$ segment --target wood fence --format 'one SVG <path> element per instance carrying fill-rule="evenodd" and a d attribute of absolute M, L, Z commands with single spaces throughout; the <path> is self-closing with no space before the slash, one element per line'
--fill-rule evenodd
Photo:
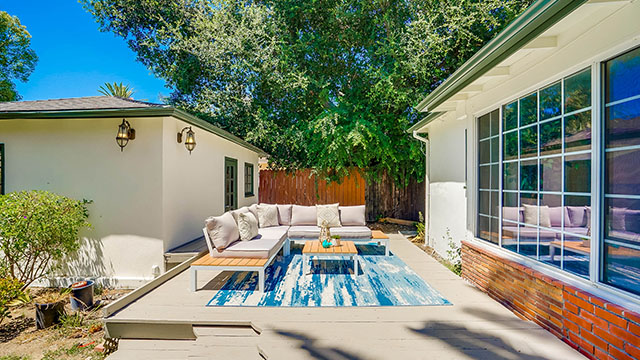
<path fill-rule="evenodd" d="M 372 221 L 384 217 L 390 217 L 411 220 L 418 220 L 418 212 L 424 211 L 425 195 L 424 183 L 412 180 L 407 187 L 398 187 L 386 173 L 368 184 L 359 172 L 353 171 L 350 176 L 346 177 L 339 183 L 334 182 L 329 184 L 312 175 L 310 170 L 300 170 L 293 173 L 276 170 L 261 170 L 259 181 L 259 202 L 267 203 L 309 205 L 335 203 L 347 206 L 352 205 L 366 205 L 366 212 L 367 220 Z"/>

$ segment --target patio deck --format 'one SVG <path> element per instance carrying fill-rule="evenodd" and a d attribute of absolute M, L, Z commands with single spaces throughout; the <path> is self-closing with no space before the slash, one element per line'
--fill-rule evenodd
<path fill-rule="evenodd" d="M 391 250 L 451 302 L 453 306 L 303 308 L 249 307 L 205 307 L 226 275 L 214 280 L 215 272 L 202 271 L 198 285 L 201 290 L 195 293 L 190 292 L 188 271 L 184 271 L 108 318 L 106 322 L 116 322 L 122 324 L 146 324 L 151 322 L 182 323 L 196 334 L 196 340 L 120 340 L 119 350 L 107 359 L 170 359 L 193 358 L 286 359 L 290 358 L 351 359 L 425 358 L 456 359 L 583 359 L 582 355 L 532 322 L 521 320 L 507 309 L 461 279 L 399 235 L 390 235 Z"/>

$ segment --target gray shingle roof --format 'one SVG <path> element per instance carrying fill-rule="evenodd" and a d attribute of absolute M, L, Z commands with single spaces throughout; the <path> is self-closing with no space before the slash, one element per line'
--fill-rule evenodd
<path fill-rule="evenodd" d="M 90 97 L 85 97 L 58 99 L 8 102 L 0 102 L 0 112 L 4 113 L 15 112 L 48 111 L 81 110 L 123 109 L 168 107 L 166 105 L 146 102 L 129 99 L 107 96 L 94 96 Z"/>

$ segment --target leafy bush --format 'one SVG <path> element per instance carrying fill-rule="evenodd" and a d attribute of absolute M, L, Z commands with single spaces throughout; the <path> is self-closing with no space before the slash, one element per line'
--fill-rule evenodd
<path fill-rule="evenodd" d="M 419 221 L 415 223 L 417 234 L 415 238 L 412 240 L 415 242 L 419 242 L 421 243 L 425 241 L 425 220 L 423 215 L 422 212 L 419 212 Z"/>
<path fill-rule="evenodd" d="M 457 246 L 451 237 L 449 228 L 447 228 L 446 234 L 446 238 L 448 242 L 449 249 L 447 251 L 448 257 L 449 269 L 457 275 L 460 276 L 462 271 L 461 252 L 461 247 Z M 445 236 L 442 237 L 445 238 Z"/>
<path fill-rule="evenodd" d="M 9 277 L 4 278 L 0 278 L 0 325 L 4 320 L 6 318 L 10 318 L 10 307 L 28 301 L 29 297 L 22 289 L 24 284 L 17 279 Z"/>
<path fill-rule="evenodd" d="M 8 275 L 23 282 L 25 287 L 45 275 L 54 268 L 54 264 L 66 256 L 76 251 L 80 245 L 77 233 L 82 229 L 91 225 L 87 222 L 88 212 L 86 205 L 91 202 L 85 200 L 79 201 L 45 191 L 24 191 L 11 193 L 0 196 L 0 267 L 7 269 Z"/>

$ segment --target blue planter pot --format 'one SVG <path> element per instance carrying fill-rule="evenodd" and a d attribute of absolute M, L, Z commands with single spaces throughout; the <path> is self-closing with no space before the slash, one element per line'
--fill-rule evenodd
<path fill-rule="evenodd" d="M 70 305 L 73 310 L 84 310 L 92 307 L 94 303 L 93 296 L 94 281 L 89 280 L 87 281 L 80 282 L 71 285 L 72 295 L 71 293 Z"/>

